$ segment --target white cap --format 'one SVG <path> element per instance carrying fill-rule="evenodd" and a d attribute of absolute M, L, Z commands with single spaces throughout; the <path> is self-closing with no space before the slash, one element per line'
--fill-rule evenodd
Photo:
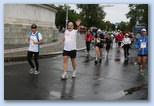
<path fill-rule="evenodd" d="M 101 29 L 96 30 L 99 32 L 101 32 Z"/>
<path fill-rule="evenodd" d="M 146 29 L 144 28 L 140 30 L 142 31 L 140 32 L 146 32 Z"/>
<path fill-rule="evenodd" d="M 124 35 L 129 36 L 129 34 L 127 33 Z"/>

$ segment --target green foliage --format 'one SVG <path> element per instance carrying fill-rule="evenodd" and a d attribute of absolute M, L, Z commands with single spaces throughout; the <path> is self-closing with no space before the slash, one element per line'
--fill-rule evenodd
<path fill-rule="evenodd" d="M 145 24 L 147 28 L 148 26 L 148 4 L 130 4 L 129 6 L 130 10 L 127 15 L 127 18 L 130 18 L 130 26 L 133 27 L 134 27 L 137 21 L 138 20 L 140 24 Z"/>
<path fill-rule="evenodd" d="M 70 9 L 70 8 L 71 7 L 66 7 L 66 5 L 62 6 L 59 6 L 58 8 L 58 12 L 56 14 L 56 19 L 55 23 L 58 28 L 59 26 L 60 31 L 64 26 L 65 28 L 66 22 L 66 12 L 67 8 L 68 8 L 68 20 L 76 22 L 75 21 L 81 16 L 75 12 L 75 11 Z"/>
<path fill-rule="evenodd" d="M 95 27 L 104 28 L 104 24 L 105 24 L 103 21 L 103 20 L 105 17 L 105 13 L 102 8 L 102 7 L 99 6 L 99 4 L 79 4 L 76 6 L 82 10 L 80 14 L 81 15 L 82 23 L 83 24 L 88 27 L 95 26 Z"/>
<path fill-rule="evenodd" d="M 128 32 L 131 31 L 130 24 L 127 22 L 123 22 L 123 21 L 118 24 L 118 29 L 124 32 Z"/>

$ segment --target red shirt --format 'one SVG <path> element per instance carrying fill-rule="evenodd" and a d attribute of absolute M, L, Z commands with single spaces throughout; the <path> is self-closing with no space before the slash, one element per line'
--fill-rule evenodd
<path fill-rule="evenodd" d="M 116 37 L 117 42 L 118 41 L 122 41 L 124 38 L 123 34 L 118 34 Z"/>
<path fill-rule="evenodd" d="M 87 34 L 85 37 L 86 42 L 91 42 L 94 38 L 92 34 Z"/>

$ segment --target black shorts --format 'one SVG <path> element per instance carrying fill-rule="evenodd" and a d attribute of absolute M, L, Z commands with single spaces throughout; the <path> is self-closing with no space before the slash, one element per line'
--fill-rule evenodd
<path fill-rule="evenodd" d="M 141 57 L 147 56 L 149 55 L 137 55 Z"/>
<path fill-rule="evenodd" d="M 69 51 L 63 50 L 63 56 L 68 56 L 72 58 L 76 58 L 76 50 Z"/>
<path fill-rule="evenodd" d="M 105 46 L 101 43 L 94 45 L 98 47 L 100 48 L 103 48 Z"/>

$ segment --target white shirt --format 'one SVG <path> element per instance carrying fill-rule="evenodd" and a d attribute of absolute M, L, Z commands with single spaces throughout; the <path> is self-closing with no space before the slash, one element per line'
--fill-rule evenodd
<path fill-rule="evenodd" d="M 72 31 L 66 30 L 64 34 L 64 39 L 65 37 L 64 44 L 64 50 L 68 51 L 75 50 L 77 49 L 76 45 L 76 41 L 77 33 L 78 33 L 76 29 L 75 31 L 74 28 Z"/>
<path fill-rule="evenodd" d="M 31 36 L 30 34 L 30 38 L 28 51 L 37 52 L 39 52 L 38 48 L 39 50 L 38 44 L 34 44 L 34 42 L 38 42 L 38 40 L 39 38 L 39 41 L 42 40 L 42 36 L 41 33 L 38 32 L 38 38 L 37 40 L 37 34 L 36 36 L 37 31 L 34 35 L 33 32 Z"/>
<path fill-rule="evenodd" d="M 127 44 L 131 44 L 131 42 L 130 38 L 124 38 L 122 42 L 124 45 Z"/>

